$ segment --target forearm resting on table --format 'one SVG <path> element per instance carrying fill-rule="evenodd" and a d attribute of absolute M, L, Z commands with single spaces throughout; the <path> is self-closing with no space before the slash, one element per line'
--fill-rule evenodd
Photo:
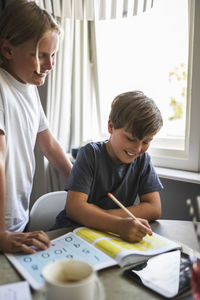
<path fill-rule="evenodd" d="M 113 215 L 109 215 L 102 209 L 93 204 L 89 204 L 86 202 L 78 204 L 78 201 L 72 201 L 75 202 L 72 206 L 67 199 L 67 205 L 66 207 L 67 215 L 71 218 L 79 223 L 83 224 L 84 226 L 91 227 L 104 231 L 109 231 L 116 232 L 116 230 L 118 222 L 121 218 L 121 217 Z"/>
<path fill-rule="evenodd" d="M 160 198 L 158 197 L 154 197 L 156 198 L 152 200 L 154 201 L 145 201 L 145 199 L 138 204 L 131 206 L 127 207 L 128 210 L 136 217 L 145 219 L 149 221 L 153 221 L 159 218 L 161 214 L 161 205 Z M 119 208 L 115 209 L 111 209 L 107 211 L 107 213 L 113 215 L 117 216 L 122 217 L 122 218 L 127 217 L 127 213 L 123 210 Z"/>
<path fill-rule="evenodd" d="M 146 234 L 151 234 L 152 232 L 150 227 L 147 221 L 141 219 L 140 221 L 134 220 L 128 216 L 124 218 L 110 214 L 106 211 L 102 209 L 93 204 L 87 203 L 87 199 L 83 195 L 85 194 L 73 192 L 70 191 L 68 195 L 66 206 L 66 212 L 69 217 L 85 226 L 97 229 L 106 232 L 111 232 L 115 233 L 119 235 L 124 239 L 131 242 L 137 242 L 141 240 Z"/>

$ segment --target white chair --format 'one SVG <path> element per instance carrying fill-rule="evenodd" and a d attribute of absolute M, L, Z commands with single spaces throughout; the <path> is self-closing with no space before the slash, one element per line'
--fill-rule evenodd
<path fill-rule="evenodd" d="M 55 224 L 55 220 L 57 215 L 60 211 L 64 209 L 66 202 L 67 192 L 65 191 L 58 191 L 54 192 L 51 192 L 43 195 L 36 200 L 31 209 L 30 214 L 30 218 L 29 223 L 26 230 L 31 231 L 40 230 L 47 231 Z"/>

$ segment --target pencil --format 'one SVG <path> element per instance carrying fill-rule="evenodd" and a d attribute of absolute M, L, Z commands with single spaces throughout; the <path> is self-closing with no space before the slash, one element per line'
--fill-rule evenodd
<path fill-rule="evenodd" d="M 121 208 L 131 217 L 132 217 L 132 219 L 136 221 L 141 224 L 142 224 L 127 208 L 113 195 L 110 193 L 108 193 L 108 196 Z M 153 233 L 149 234 L 149 235 L 153 235 L 151 234 Z"/>
<path fill-rule="evenodd" d="M 120 201 L 119 202 L 115 196 L 110 193 L 108 193 L 108 196 L 121 208 L 131 217 L 133 218 L 131 219 L 135 219 L 134 220 L 139 222 L 139 220 L 125 207 Z"/>

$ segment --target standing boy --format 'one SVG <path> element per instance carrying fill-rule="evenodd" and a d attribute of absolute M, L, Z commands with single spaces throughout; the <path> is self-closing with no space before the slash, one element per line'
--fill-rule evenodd
<path fill-rule="evenodd" d="M 112 103 L 108 124 L 108 131 L 111 137 L 106 141 L 90 143 L 81 148 L 66 186 L 68 193 L 66 205 L 66 209 L 59 214 L 57 218 L 56 228 L 72 225 L 74 221 L 89 227 L 92 227 L 103 231 L 112 232 L 120 235 L 123 239 L 134 242 L 139 241 L 147 234 L 151 234 L 150 226 L 148 222 L 159 218 L 161 213 L 161 205 L 159 191 L 163 188 L 153 166 L 149 155 L 147 151 L 154 136 L 160 129 L 163 124 L 161 114 L 154 101 L 146 96 L 141 91 L 134 91 L 121 94 L 114 99 Z M 111 193 L 138 218 L 139 222 L 132 220 L 123 210 L 118 208 L 114 202 L 108 197 L 107 193 Z M 133 205 L 139 195 L 139 204 Z"/>
<path fill-rule="evenodd" d="M 53 68 L 55 61 L 55 57 L 58 50 L 61 31 L 60 27 L 46 10 L 42 10 L 34 1 L 18 0 L 14 0 L 2 13 L 0 19 L 0 251 L 7 252 L 16 252 L 23 251 L 29 253 L 36 252 L 33 246 L 43 250 L 50 246 L 50 241 L 48 235 L 42 231 L 28 232 L 23 232 L 29 220 L 29 205 L 35 169 L 35 163 L 34 148 L 36 143 L 44 155 L 55 168 L 67 178 L 71 170 L 71 163 L 68 159 L 66 154 L 52 134 L 48 126 L 48 123 L 41 105 L 37 87 L 43 85 L 48 74 Z"/>

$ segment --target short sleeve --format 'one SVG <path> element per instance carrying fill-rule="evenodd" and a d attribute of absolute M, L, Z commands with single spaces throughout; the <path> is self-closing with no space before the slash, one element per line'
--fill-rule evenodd
<path fill-rule="evenodd" d="M 46 117 L 41 103 L 39 94 L 37 86 L 34 86 L 37 97 L 38 105 L 39 120 L 38 133 L 39 133 L 47 129 L 48 129 L 49 126 L 48 121 Z"/>
<path fill-rule="evenodd" d="M 86 145 L 79 150 L 76 160 L 74 164 L 65 188 L 67 190 L 72 190 L 80 192 L 87 194 L 89 194 L 91 186 L 93 181 L 94 175 L 93 168 L 94 162 L 94 158 L 93 154 L 92 149 L 90 145 Z"/>
<path fill-rule="evenodd" d="M 49 126 L 48 123 L 47 119 L 45 115 L 42 107 L 40 103 L 40 121 L 39 125 L 38 132 L 41 132 L 47 129 L 48 129 Z"/>
<path fill-rule="evenodd" d="M 142 172 L 141 171 L 141 175 L 138 193 L 140 195 L 156 191 L 159 191 L 163 189 L 163 186 L 159 178 L 151 161 L 151 159 L 147 152 L 144 156 L 145 159 Z"/>

